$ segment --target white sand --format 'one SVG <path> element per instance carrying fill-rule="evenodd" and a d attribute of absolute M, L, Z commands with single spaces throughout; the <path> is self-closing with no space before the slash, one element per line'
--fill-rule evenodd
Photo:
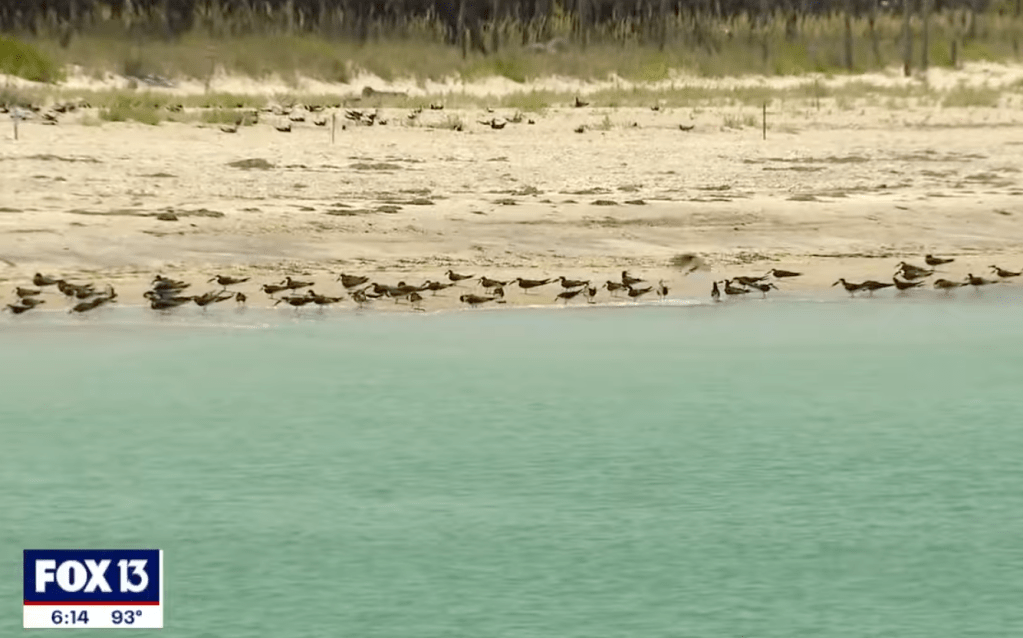
<path fill-rule="evenodd" d="M 368 274 L 384 284 L 442 278 L 446 269 L 498 278 L 564 276 L 604 282 L 627 268 L 653 282 L 665 278 L 673 296 L 706 295 L 711 278 L 763 272 L 773 267 L 806 271 L 806 276 L 781 287 L 801 291 L 829 285 L 839 276 L 890 280 L 894 264 L 904 258 L 919 264 L 927 251 L 957 258 L 944 274 L 956 279 L 994 263 L 1017 270 L 1023 266 L 1023 111 L 1013 108 L 944 109 L 936 106 L 893 111 L 882 106 L 842 109 L 830 103 L 820 110 L 796 101 L 772 107 L 766 142 L 759 127 L 724 128 L 725 116 L 760 116 L 757 108 L 650 109 L 558 108 L 498 131 L 476 122 L 512 112 L 426 111 L 411 125 L 401 110 L 384 110 L 388 126 L 348 126 L 331 146 L 329 130 L 305 122 L 286 135 L 273 130 L 274 115 L 231 136 L 214 126 L 115 124 L 85 126 L 69 115 L 57 127 L 22 121 L 17 142 L 5 117 L 0 128 L 0 281 L 24 286 L 35 272 L 118 286 L 124 303 L 136 303 L 154 272 L 184 277 L 201 293 L 214 273 L 249 274 L 254 280 L 240 287 L 258 303 L 266 303 L 254 284 L 279 280 L 285 273 L 316 279 L 319 293 L 338 292 L 332 273 Z M 712 271 L 686 277 L 668 265 L 672 255 L 689 252 L 704 256 Z M 1019 69 L 978 66 L 950 80 L 1020 77 Z M 454 114 L 468 123 L 464 133 L 428 127 Z M 244 170 L 228 164 L 255 157 L 272 163 L 270 170 Z M 427 308 L 457 304 L 457 293 L 427 299 Z M 553 302 L 555 285 L 525 300 Z M 157 221 L 153 214 L 173 210 L 180 221 Z M 509 303 L 521 302 L 522 293 L 509 291 Z M 224 216 L 188 216 L 204 209 Z M 398 212 L 371 212 L 390 203 Z M 693 132 L 680 132 L 678 124 L 695 125 Z M 601 131 L 606 115 L 613 127 Z"/>

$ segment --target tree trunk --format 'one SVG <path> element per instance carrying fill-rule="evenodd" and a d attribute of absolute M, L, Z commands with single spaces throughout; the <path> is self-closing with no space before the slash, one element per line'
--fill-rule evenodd
<path fill-rule="evenodd" d="M 912 36 L 910 20 L 911 14 L 910 0 L 902 0 L 903 4 L 903 41 L 904 49 L 903 53 L 904 63 L 904 76 L 908 77 L 911 75 L 912 55 Z"/>
<path fill-rule="evenodd" d="M 929 27 L 931 8 L 932 10 L 931 0 L 922 0 L 921 11 L 922 9 L 921 56 L 921 70 L 925 72 L 928 70 L 929 62 Z"/>

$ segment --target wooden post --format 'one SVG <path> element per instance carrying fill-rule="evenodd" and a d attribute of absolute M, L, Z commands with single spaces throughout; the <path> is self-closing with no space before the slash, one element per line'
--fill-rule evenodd
<path fill-rule="evenodd" d="M 767 102 L 765 101 L 762 108 L 762 136 L 763 140 L 766 140 L 766 112 Z"/>

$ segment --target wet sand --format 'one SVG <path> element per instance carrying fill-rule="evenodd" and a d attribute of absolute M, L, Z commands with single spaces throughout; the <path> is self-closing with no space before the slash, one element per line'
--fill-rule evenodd
<path fill-rule="evenodd" d="M 443 279 L 446 270 L 501 279 L 563 276 L 602 283 L 627 269 L 653 283 L 664 279 L 672 297 L 706 297 L 711 280 L 781 268 L 805 272 L 805 276 L 778 284 L 792 293 L 825 289 L 838 278 L 890 280 L 897 261 L 918 263 L 927 252 L 956 258 L 941 274 L 951 279 L 988 272 L 989 263 L 1018 271 L 1023 265 L 1023 111 L 1001 108 L 812 108 L 805 100 L 772 106 L 766 141 L 758 125 L 726 126 L 727 118 L 759 118 L 759 109 L 726 106 L 653 111 L 648 108 L 553 108 L 496 131 L 478 121 L 512 117 L 513 111 L 425 111 L 413 122 L 404 109 L 383 109 L 386 126 L 339 126 L 332 146 L 329 129 L 296 122 L 291 133 L 277 133 L 273 125 L 284 117 L 265 113 L 259 124 L 226 135 L 216 125 L 105 123 L 101 126 L 79 123 L 85 112 L 53 126 L 22 121 L 18 142 L 4 129 L 0 150 L 0 284 L 27 285 L 34 272 L 116 286 L 124 304 L 137 304 L 155 273 L 189 280 L 195 295 L 215 287 L 204 282 L 216 273 L 253 277 L 240 287 L 255 306 L 273 303 L 256 289 L 285 275 L 315 280 L 317 293 L 338 294 L 337 273 L 361 274 L 385 284 Z M 530 296 L 508 289 L 508 305 L 552 303 L 560 287 L 553 283 Z M 458 294 L 482 290 L 465 285 L 425 299 L 425 309 L 458 306 Z M 670 264 L 674 255 L 699 254 L 707 267 L 690 275 Z M 461 133 L 440 126 L 450 116 L 466 124 Z"/>

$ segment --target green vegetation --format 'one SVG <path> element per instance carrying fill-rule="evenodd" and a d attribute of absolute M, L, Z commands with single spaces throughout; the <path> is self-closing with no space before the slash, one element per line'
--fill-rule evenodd
<path fill-rule="evenodd" d="M 387 80 L 471 80 L 495 75 L 520 83 L 543 77 L 561 76 L 600 81 L 614 76 L 635 82 L 669 81 L 678 72 L 717 77 L 750 74 L 784 75 L 811 72 L 835 74 L 882 69 L 902 62 L 902 16 L 880 13 L 872 26 L 866 17 L 851 20 L 851 66 L 845 63 L 844 16 L 808 16 L 792 23 L 781 11 L 762 22 L 741 17 L 720 21 L 705 15 L 669 16 L 663 50 L 651 41 L 650 26 L 626 23 L 593 29 L 583 47 L 566 16 L 558 14 L 549 24 L 550 41 L 542 45 L 522 44 L 525 27 L 506 20 L 498 26 L 499 33 L 486 33 L 489 43 L 496 35 L 502 46 L 487 56 L 472 52 L 465 58 L 459 48 L 442 43 L 438 25 L 421 19 L 398 26 L 374 25 L 374 35 L 364 42 L 335 34 L 329 29 L 300 33 L 287 24 L 269 26 L 265 34 L 246 33 L 244 25 L 218 24 L 199 26 L 177 38 L 140 37 L 120 23 L 99 19 L 68 40 L 66 34 L 52 28 L 22 41 L 0 37 L 0 70 L 32 79 L 52 81 L 64 65 L 73 64 L 98 75 L 108 72 L 135 77 L 151 75 L 192 78 L 209 83 L 217 71 L 257 78 L 275 75 L 296 88 L 299 76 L 330 82 L 351 82 L 361 72 L 369 72 Z M 1007 60 L 1019 57 L 1023 20 L 1009 14 L 979 13 L 971 23 L 964 11 L 951 9 L 933 16 L 929 26 L 928 65 L 949 66 L 972 60 Z M 914 18 L 914 67 L 921 63 L 919 15 Z"/>
<path fill-rule="evenodd" d="M 35 46 L 10 37 L 0 35 L 0 73 L 16 76 L 33 81 L 50 83 L 63 79 L 63 72 L 61 66 L 39 51 Z"/>

